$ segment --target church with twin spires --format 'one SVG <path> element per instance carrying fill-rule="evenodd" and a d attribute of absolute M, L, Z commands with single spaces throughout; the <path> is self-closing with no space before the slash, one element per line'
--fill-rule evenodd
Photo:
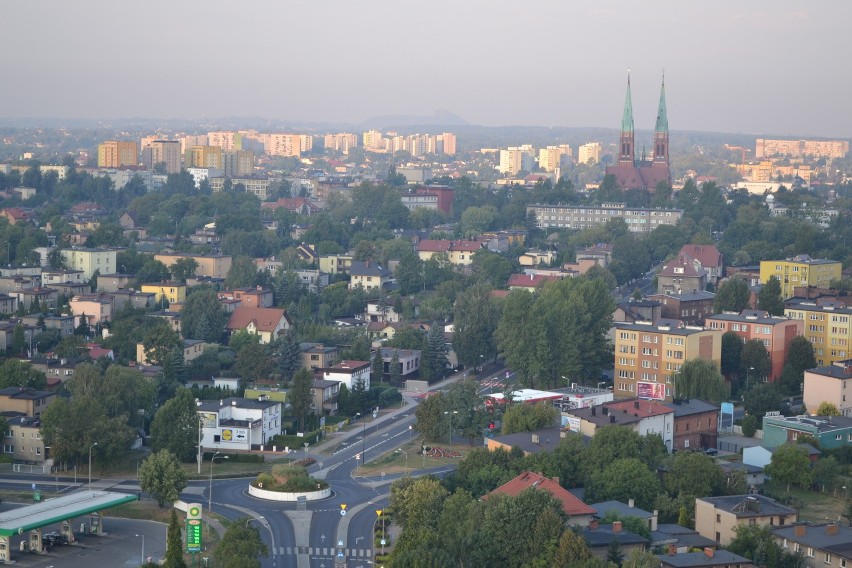
<path fill-rule="evenodd" d="M 669 134 L 666 107 L 664 77 L 662 85 L 654 133 L 653 151 L 651 159 L 646 159 L 644 148 L 642 158 L 637 162 L 635 154 L 635 136 L 631 94 L 630 77 L 628 73 L 627 90 L 621 128 L 617 164 L 606 167 L 606 174 L 615 176 L 617 185 L 624 189 L 642 189 L 652 192 L 661 181 L 671 185 L 671 176 L 669 166 Z"/>

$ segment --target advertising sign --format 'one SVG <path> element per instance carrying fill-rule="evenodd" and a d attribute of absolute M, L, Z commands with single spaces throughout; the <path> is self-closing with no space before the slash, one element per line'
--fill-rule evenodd
<path fill-rule="evenodd" d="M 202 532 L 201 527 L 202 521 L 199 519 L 186 519 L 186 551 L 189 553 L 196 553 L 202 551 Z"/>
<path fill-rule="evenodd" d="M 248 431 L 244 429 L 221 429 L 221 438 L 222 442 L 245 443 L 248 439 Z"/>
<path fill-rule="evenodd" d="M 198 412 L 203 428 L 215 428 L 217 425 L 217 413 L 203 412 Z"/>
<path fill-rule="evenodd" d="M 637 397 L 641 399 L 648 399 L 665 400 L 665 385 L 661 383 L 639 382 L 637 384 Z"/>
<path fill-rule="evenodd" d="M 580 418 L 573 416 L 567 416 L 567 423 L 568 428 L 572 432 L 579 433 L 581 430 L 581 422 Z"/>

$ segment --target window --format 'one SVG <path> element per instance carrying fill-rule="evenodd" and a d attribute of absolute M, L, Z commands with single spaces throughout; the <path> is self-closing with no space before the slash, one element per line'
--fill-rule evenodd
<path fill-rule="evenodd" d="M 14 453 L 14 446 L 12 445 L 4 445 L 3 448 L 4 453 Z"/>
<path fill-rule="evenodd" d="M 807 552 L 807 556 L 810 557 L 814 557 L 814 550 L 812 547 L 808 547 Z"/>
<path fill-rule="evenodd" d="M 824 563 L 829 564 L 831 563 L 831 554 L 829 553 L 825 553 L 824 556 Z"/>
<path fill-rule="evenodd" d="M 721 518 L 720 514 L 717 514 L 716 517 L 716 522 L 719 523 L 721 522 Z"/>
<path fill-rule="evenodd" d="M 688 448 L 690 447 L 689 443 L 689 439 L 685 439 L 684 442 L 684 448 Z"/>

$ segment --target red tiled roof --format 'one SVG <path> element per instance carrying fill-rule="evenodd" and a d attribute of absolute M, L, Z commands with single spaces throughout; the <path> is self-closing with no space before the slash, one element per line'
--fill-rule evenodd
<path fill-rule="evenodd" d="M 529 471 L 525 471 L 516 477 L 483 497 L 486 501 L 489 496 L 497 493 L 516 496 L 526 489 L 533 488 L 546 491 L 562 504 L 563 511 L 569 516 L 588 515 L 596 515 L 597 511 L 560 486 L 557 481 Z"/>
<path fill-rule="evenodd" d="M 445 240 L 427 240 L 421 240 L 417 245 L 417 252 L 448 252 L 453 241 Z"/>
<path fill-rule="evenodd" d="M 677 257 L 664 266 L 660 271 L 658 275 L 673 277 L 699 277 L 707 273 L 703 268 L 697 269 L 695 265 L 695 259 L 690 255 L 684 252 L 680 252 Z M 675 267 L 684 269 L 682 273 L 675 273 Z"/>
<path fill-rule="evenodd" d="M 475 252 L 483 248 L 482 241 L 470 241 L 467 240 L 463 241 L 455 241 L 451 242 L 450 247 L 450 251 L 461 252 Z"/>
<path fill-rule="evenodd" d="M 14 208 L 6 208 L 2 210 L 7 216 L 16 220 L 25 220 L 30 219 L 32 215 L 28 212 L 21 208 Z"/>
<path fill-rule="evenodd" d="M 715 267 L 721 265 L 721 254 L 717 248 L 713 245 L 687 244 L 681 248 L 680 252 L 685 253 L 699 261 L 704 267 Z"/>
<path fill-rule="evenodd" d="M 560 277 L 553 275 L 538 274 L 534 275 L 522 274 L 512 274 L 509 279 L 508 284 L 509 287 L 537 288 L 539 286 L 547 282 L 560 280 Z"/>
<path fill-rule="evenodd" d="M 232 312 L 226 327 L 230 330 L 245 329 L 253 321 L 258 331 L 267 332 L 273 332 L 283 317 L 289 324 L 290 321 L 284 309 L 268 308 L 238 307 Z"/>

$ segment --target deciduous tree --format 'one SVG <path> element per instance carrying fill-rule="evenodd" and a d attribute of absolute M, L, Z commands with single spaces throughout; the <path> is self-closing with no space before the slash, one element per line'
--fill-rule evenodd
<path fill-rule="evenodd" d="M 191 461 L 196 455 L 196 447 L 198 440 L 199 417 L 196 410 L 195 400 L 191 391 L 186 388 L 179 388 L 175 396 L 166 402 L 157 412 L 151 426 L 151 446 L 154 451 L 168 450 L 183 462 Z"/>
<path fill-rule="evenodd" d="M 644 509 L 652 509 L 654 502 L 660 490 L 660 484 L 658 478 L 646 465 L 636 458 L 625 458 L 614 461 L 601 470 L 593 472 L 586 486 L 586 498 L 591 502 L 610 500 L 617 500 L 626 502 L 630 499 L 634 499 L 637 506 Z"/>
<path fill-rule="evenodd" d="M 225 568 L 260 568 L 261 564 L 259 558 L 268 556 L 268 549 L 261 539 L 258 529 L 254 526 L 250 518 L 242 518 L 229 523 L 224 534 L 213 555 L 215 566 Z"/>
<path fill-rule="evenodd" d="M 822 401 L 816 410 L 816 416 L 840 416 L 841 414 L 836 405 L 830 402 L 826 401 Z"/>
<path fill-rule="evenodd" d="M 791 484 L 805 488 L 811 483 L 810 463 L 806 449 L 802 446 L 797 444 L 783 444 L 773 452 L 770 464 L 765 468 L 767 473 L 775 480 L 786 484 L 788 493 Z"/>
<path fill-rule="evenodd" d="M 764 283 L 757 295 L 758 305 L 758 309 L 767 311 L 770 315 L 777 316 L 784 316 L 784 303 L 781 294 L 781 287 L 780 282 L 776 276 L 771 276 L 766 283 Z"/>
<path fill-rule="evenodd" d="M 187 477 L 177 457 L 167 450 L 160 450 L 147 458 L 139 467 L 139 477 L 141 489 L 152 496 L 158 503 L 161 508 L 177 500 L 182 490 L 186 487 Z"/>
<path fill-rule="evenodd" d="M 713 362 L 705 359 L 694 359 L 684 363 L 680 370 L 675 376 L 675 392 L 677 397 L 684 398 L 697 398 L 718 404 L 728 399 L 730 393 L 729 386 Z"/>
<path fill-rule="evenodd" d="M 311 372 L 306 369 L 299 369 L 293 376 L 288 393 L 288 398 L 292 408 L 293 412 L 298 419 L 303 431 L 306 429 L 306 418 L 309 411 L 312 400 L 311 390 L 312 380 Z"/>
<path fill-rule="evenodd" d="M 735 312 L 738 313 L 747 307 L 750 296 L 748 285 L 744 280 L 737 278 L 731 278 L 720 285 L 718 290 L 714 299 L 714 311 L 718 313 L 725 311 Z"/>

